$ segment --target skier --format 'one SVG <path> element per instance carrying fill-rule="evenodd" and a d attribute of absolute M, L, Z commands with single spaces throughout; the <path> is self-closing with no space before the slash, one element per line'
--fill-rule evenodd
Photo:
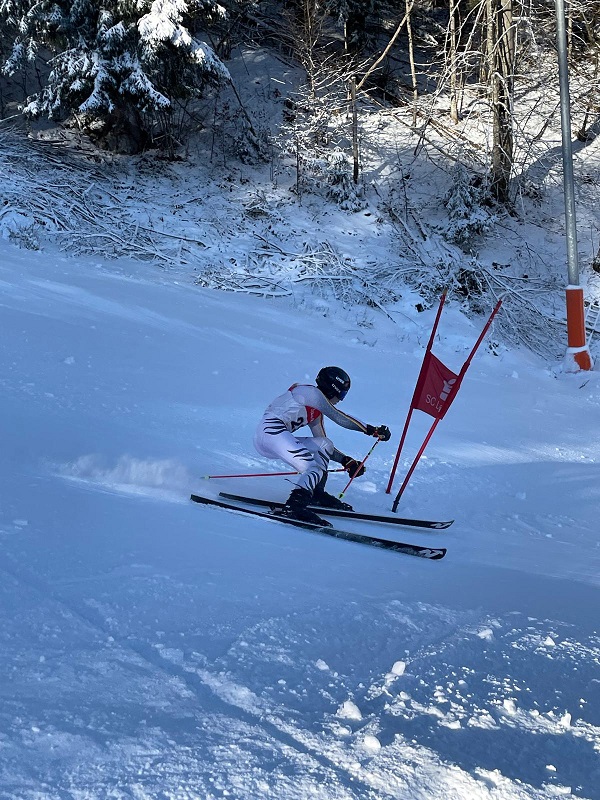
<path fill-rule="evenodd" d="M 334 407 L 347 396 L 351 381 L 347 373 L 339 367 L 329 366 L 321 369 L 316 378 L 316 386 L 309 384 L 294 384 L 283 394 L 275 398 L 266 409 L 257 429 L 254 440 L 256 450 L 263 456 L 284 461 L 300 473 L 299 479 L 280 513 L 285 516 L 320 525 L 330 525 L 307 507 L 309 504 L 324 507 L 352 510 L 351 506 L 326 492 L 327 469 L 330 460 L 341 464 L 350 476 L 359 476 L 365 473 L 365 467 L 358 461 L 340 452 L 326 435 L 323 418 L 327 417 L 340 426 L 388 441 L 392 435 L 386 425 L 376 426 L 368 425 Z M 310 427 L 312 437 L 296 437 L 294 432 L 306 425 Z"/>

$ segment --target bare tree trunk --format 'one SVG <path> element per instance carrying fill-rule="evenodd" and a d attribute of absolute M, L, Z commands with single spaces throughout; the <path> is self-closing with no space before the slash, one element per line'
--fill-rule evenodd
<path fill-rule="evenodd" d="M 405 11 L 407 23 L 408 49 L 409 58 L 411 73 L 413 96 L 413 126 L 416 126 L 417 118 L 418 90 L 414 52 L 414 45 L 411 19 L 412 5 L 410 0 L 405 0 Z"/>
<path fill-rule="evenodd" d="M 578 138 L 582 141 L 586 141 L 590 137 L 587 129 L 591 113 L 597 106 L 596 98 L 597 98 L 600 73 L 600 49 L 597 49 L 594 54 L 594 76 L 591 82 L 591 88 L 586 105 L 583 122 L 577 134 Z"/>
<path fill-rule="evenodd" d="M 449 0 L 449 54 L 450 76 L 450 115 L 453 122 L 457 124 L 459 120 L 458 107 L 458 89 L 457 66 L 457 4 L 456 0 Z"/>
<path fill-rule="evenodd" d="M 352 78 L 350 86 L 350 90 L 352 111 L 352 138 L 353 160 L 353 182 L 358 184 L 359 174 L 359 159 L 358 136 L 358 123 L 356 97 L 356 79 Z"/>
<path fill-rule="evenodd" d="M 482 43 L 482 56 L 480 70 L 480 82 L 483 87 L 490 85 L 493 68 L 494 34 L 494 13 L 493 6 L 494 0 L 483 0 L 485 7 L 484 19 L 485 33 Z"/>
<path fill-rule="evenodd" d="M 300 146 L 299 137 L 296 137 L 296 192 L 298 199 L 300 205 L 302 200 L 301 191 L 301 165 Z"/>
<path fill-rule="evenodd" d="M 492 166 L 492 193 L 501 202 L 509 202 L 509 184 L 513 161 L 513 151 L 514 147 L 512 126 L 515 44 L 515 30 L 513 24 L 513 0 L 492 0 L 493 24 L 495 43 L 493 50 L 491 84 L 491 100 L 493 123 Z"/>
<path fill-rule="evenodd" d="M 305 68 L 309 84 L 311 96 L 314 100 L 316 96 L 316 91 L 315 80 L 316 74 L 314 54 L 315 36 L 315 5 L 313 0 L 305 0 L 304 5 L 304 12 L 305 54 Z"/>

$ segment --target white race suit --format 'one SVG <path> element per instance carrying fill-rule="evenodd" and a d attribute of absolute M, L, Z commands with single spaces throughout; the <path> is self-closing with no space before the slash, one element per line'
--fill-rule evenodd
<path fill-rule="evenodd" d="M 315 385 L 294 384 L 288 391 L 274 399 L 267 408 L 257 428 L 254 440 L 255 448 L 262 456 L 282 460 L 300 473 L 296 485 L 312 493 L 326 475 L 330 459 L 340 464 L 346 458 L 326 435 L 323 420 L 324 415 L 344 428 L 367 433 L 367 426 L 359 420 L 337 409 Z M 305 425 L 309 426 L 313 436 L 305 437 L 296 437 L 294 433 Z"/>

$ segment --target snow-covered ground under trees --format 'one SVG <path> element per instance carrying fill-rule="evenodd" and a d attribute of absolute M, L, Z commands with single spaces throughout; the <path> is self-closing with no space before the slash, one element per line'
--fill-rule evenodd
<path fill-rule="evenodd" d="M 270 301 L 206 290 L 138 264 L 69 258 L 0 244 L 0 403 L 2 426 L 0 456 L 0 799 L 18 800 L 212 800 L 216 798 L 291 800 L 547 800 L 558 796 L 600 799 L 600 640 L 599 636 L 600 380 L 598 373 L 568 375 L 522 351 L 480 349 L 453 407 L 440 425 L 400 505 L 402 515 L 457 520 L 446 533 L 401 529 L 399 539 L 448 547 L 444 561 L 430 562 L 338 541 L 282 525 L 192 504 L 189 491 L 233 490 L 284 498 L 291 486 L 282 478 L 213 482 L 200 479 L 207 473 L 258 471 L 272 467 L 252 452 L 252 431 L 266 404 L 293 381 L 311 380 L 324 364 L 340 364 L 352 374 L 353 386 L 344 407 L 369 423 L 390 425 L 393 441 L 379 446 L 347 496 L 361 510 L 388 511 L 391 500 L 384 490 L 435 310 L 418 314 L 409 298 L 394 324 L 380 314 L 365 334 L 334 308 L 327 318 L 298 309 L 290 300 Z M 460 368 L 481 328 L 451 305 L 444 313 L 434 351 L 450 368 Z M 371 444 L 364 436 L 328 426 L 339 448 L 361 457 Z M 406 468 L 431 421 L 417 412 L 403 463 Z M 342 476 L 331 476 L 331 486 L 342 488 Z"/>

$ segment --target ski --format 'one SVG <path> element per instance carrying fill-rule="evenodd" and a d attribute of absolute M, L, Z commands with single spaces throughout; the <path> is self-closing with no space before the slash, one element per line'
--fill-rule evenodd
<path fill-rule="evenodd" d="M 430 548 L 408 543 L 398 542 L 368 535 L 344 531 L 331 527 L 320 526 L 286 517 L 278 516 L 270 512 L 265 512 L 253 509 L 244 508 L 236 504 L 213 498 L 208 498 L 192 493 L 191 500 L 197 503 L 208 505 L 288 524 L 301 528 L 343 540 L 428 559 L 438 560 L 444 557 L 446 553 L 446 548 Z"/>
<path fill-rule="evenodd" d="M 435 530 L 443 530 L 448 528 L 452 525 L 454 520 L 446 521 L 440 521 L 409 519 L 394 516 L 373 514 L 337 509 L 332 509 L 319 506 L 309 506 L 310 509 L 324 516 L 334 516 L 365 521 L 392 524 L 403 526 L 423 528 Z M 276 509 L 281 508 L 284 504 L 278 501 L 272 501 L 222 492 L 220 496 L 229 500 Z"/>

